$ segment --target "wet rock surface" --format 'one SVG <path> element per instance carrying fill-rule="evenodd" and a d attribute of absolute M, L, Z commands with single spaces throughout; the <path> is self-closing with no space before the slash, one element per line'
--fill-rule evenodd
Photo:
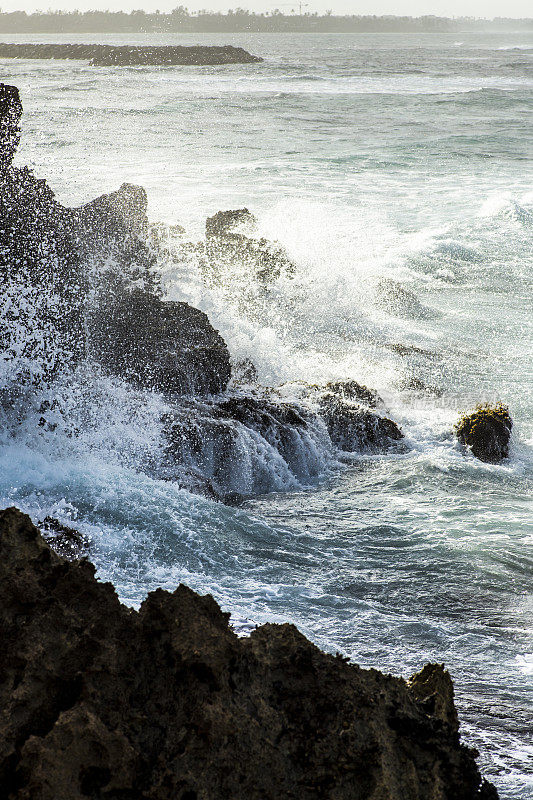
<path fill-rule="evenodd" d="M 90 60 L 91 65 L 96 66 L 174 65 L 216 65 L 255 63 L 262 62 L 261 58 L 252 55 L 242 48 L 230 46 L 117 46 L 97 44 L 48 44 L 0 43 L 0 58 L 39 59 L 59 59 Z"/>
<path fill-rule="evenodd" d="M 13 509 L 0 512 L 0 702 L 0 780 L 5 800 L 81 800 L 87 797 L 118 800 L 218 799 L 379 800 L 496 800 L 496 789 L 481 779 L 473 752 L 460 744 L 451 678 L 441 665 L 429 665 L 408 681 L 365 669 L 320 651 L 291 625 L 263 625 L 246 638 L 238 638 L 229 627 L 229 620 L 210 596 L 201 597 L 182 585 L 173 594 L 160 590 L 150 593 L 138 613 L 121 605 L 111 585 L 96 582 L 92 565 L 86 561 L 69 563 L 52 552 L 28 517 Z"/>
<path fill-rule="evenodd" d="M 13 363 L 20 380 L 33 384 L 51 381 L 59 371 L 71 369 L 84 359 L 96 359 L 103 368 L 144 388 L 178 392 L 218 392 L 224 389 L 230 377 L 229 356 L 225 343 L 211 325 L 205 314 L 185 304 L 161 301 L 155 254 L 145 241 L 148 231 L 146 192 L 142 188 L 123 183 L 118 191 L 100 197 L 78 209 L 65 208 L 57 202 L 51 189 L 28 169 L 11 165 L 19 135 L 18 131 L 22 108 L 17 89 L 0 83 L 0 285 L 7 299 L 2 309 L 0 347 L 6 360 Z"/>
<path fill-rule="evenodd" d="M 112 304 L 107 299 L 101 308 L 90 311 L 91 353 L 97 361 L 112 373 L 120 375 L 135 385 L 171 394 L 215 394 L 224 390 L 229 380 L 231 373 L 228 349 L 223 339 L 211 326 L 206 314 L 185 303 L 161 300 L 157 297 L 141 290 L 134 290 L 126 294 L 120 294 Z"/>
<path fill-rule="evenodd" d="M 513 423 L 508 408 L 502 405 L 496 406 L 478 406 L 475 411 L 460 418 L 455 427 L 456 436 L 462 445 L 469 448 L 473 455 L 482 461 L 489 463 L 499 463 L 509 456 L 509 445 Z"/>
<path fill-rule="evenodd" d="M 278 242 L 271 242 L 264 238 L 257 238 L 257 220 L 249 210 L 245 208 L 235 210 L 221 211 L 206 220 L 206 280 L 216 283 L 223 282 L 227 271 L 232 271 L 236 264 L 247 276 L 267 285 L 283 275 L 292 275 L 296 269 L 283 248 Z"/>
<path fill-rule="evenodd" d="M 44 539 L 57 554 L 69 561 L 79 560 L 89 554 L 89 538 L 72 527 L 63 524 L 54 517 L 46 516 L 38 525 Z"/>

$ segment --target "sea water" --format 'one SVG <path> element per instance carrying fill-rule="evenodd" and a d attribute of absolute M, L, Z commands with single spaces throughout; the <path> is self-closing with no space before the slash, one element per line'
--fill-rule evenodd
<path fill-rule="evenodd" d="M 156 394 L 137 392 L 113 379 L 81 373 L 53 390 L 71 412 L 51 430 L 36 425 L 38 411 L 3 427 L 0 437 L 0 505 L 17 505 L 38 520 L 49 514 L 88 533 L 99 578 L 113 581 L 123 601 L 135 607 L 157 585 L 172 590 L 180 581 L 216 597 L 241 633 L 264 621 L 291 621 L 322 648 L 347 655 L 356 663 L 407 676 L 429 661 L 443 662 L 454 677 L 463 741 L 480 749 L 482 770 L 507 800 L 533 798 L 533 373 L 533 229 L 532 142 L 533 34 L 459 34 L 19 36 L 9 40 L 171 44 L 236 44 L 265 59 L 263 63 L 217 67 L 94 68 L 83 62 L 0 60 L 0 80 L 19 86 L 24 107 L 23 136 L 17 159 L 49 182 L 62 204 L 79 205 L 128 181 L 147 188 L 151 221 L 183 225 L 192 241 L 202 237 L 206 217 L 219 210 L 247 207 L 257 215 L 262 236 L 281 242 L 297 267 L 294 276 L 279 279 L 265 294 L 238 268 L 221 288 L 206 287 L 196 262 L 171 258 L 159 264 L 167 298 L 187 301 L 203 309 L 227 341 L 234 359 L 252 359 L 261 383 L 298 402 L 302 384 L 352 378 L 379 390 L 406 436 L 407 450 L 379 456 L 336 454 L 319 432 L 308 440 L 298 466 L 288 471 L 262 443 L 244 439 L 235 482 L 246 485 L 248 464 L 263 464 L 265 493 L 234 509 L 187 492 L 143 469 L 161 446 L 161 422 L 168 401 Z M 459 413 L 483 401 L 508 403 L 515 423 L 509 460 L 489 466 L 460 451 L 451 432 Z M 415 294 L 420 302 L 391 310 L 379 300 L 383 280 Z"/>

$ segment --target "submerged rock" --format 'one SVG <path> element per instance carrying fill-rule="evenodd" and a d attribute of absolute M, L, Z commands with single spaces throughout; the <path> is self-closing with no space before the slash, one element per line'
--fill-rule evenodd
<path fill-rule="evenodd" d="M 369 453 L 384 453 L 397 444 L 403 435 L 394 422 L 359 404 L 343 400 L 340 396 L 324 392 L 311 402 L 286 402 L 276 393 L 255 389 L 253 395 L 238 394 L 220 399 L 180 401 L 163 419 L 164 459 L 155 476 L 176 482 L 185 488 L 224 502 L 236 497 L 245 498 L 274 491 L 286 491 L 315 483 L 337 451 Z"/>
<path fill-rule="evenodd" d="M 418 319 L 431 319 L 439 316 L 438 312 L 423 305 L 415 293 L 404 287 L 398 282 L 388 278 L 382 278 L 377 285 L 377 300 L 380 306 L 382 307 L 389 313 L 397 316 Z"/>
<path fill-rule="evenodd" d="M 511 432 L 513 423 L 507 406 L 501 405 L 494 406 L 486 405 L 479 405 L 475 411 L 460 418 L 455 427 L 456 436 L 461 444 L 469 448 L 474 456 L 485 462 L 492 463 L 498 463 L 508 457 Z"/>
<path fill-rule="evenodd" d="M 95 581 L 93 565 L 86 561 L 69 563 L 52 552 L 28 517 L 13 508 L 0 513 L 0 619 L 2 643 L 0 650 L 0 778 L 4 800 L 82 800 L 86 798 L 156 800 L 204 798 L 330 800 L 402 798 L 416 800 L 496 800 L 496 790 L 479 776 L 474 752 L 460 744 L 451 678 L 441 665 L 429 665 L 409 681 L 364 669 L 318 650 L 293 625 L 262 625 L 248 637 L 238 638 L 229 626 L 229 615 L 222 612 L 211 596 L 201 597 L 182 585 L 173 594 L 159 589 L 149 594 L 138 613 L 121 605 L 112 586 Z"/>

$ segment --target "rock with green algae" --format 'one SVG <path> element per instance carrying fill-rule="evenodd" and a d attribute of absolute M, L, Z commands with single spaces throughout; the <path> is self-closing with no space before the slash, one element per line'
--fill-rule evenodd
<path fill-rule="evenodd" d="M 14 508 L 0 513 L 0 783 L 4 800 L 224 800 L 397 800 L 496 800 L 496 790 L 479 776 L 474 752 L 460 744 L 451 678 L 441 665 L 429 665 L 409 681 L 361 668 L 320 651 L 291 625 L 262 625 L 248 637 L 238 638 L 212 597 L 201 597 L 182 585 L 173 594 L 160 590 L 150 593 L 138 613 L 121 605 L 112 586 L 95 581 L 93 566 L 87 561 L 68 562 L 53 552 L 29 518 Z"/>
<path fill-rule="evenodd" d="M 455 427 L 455 432 L 460 443 L 470 449 L 473 455 L 484 462 L 497 463 L 508 457 L 511 432 L 513 423 L 507 406 L 501 404 L 496 406 L 480 405 L 472 412 L 461 417 Z"/>

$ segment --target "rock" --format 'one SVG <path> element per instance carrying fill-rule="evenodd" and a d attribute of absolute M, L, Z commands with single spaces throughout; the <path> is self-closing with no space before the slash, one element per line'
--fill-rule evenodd
<path fill-rule="evenodd" d="M 371 389 L 352 380 L 331 382 L 326 384 L 325 389 L 329 392 L 339 396 L 341 399 L 345 399 L 352 401 L 359 402 L 372 408 L 384 405 L 384 402 L 376 390 Z"/>
<path fill-rule="evenodd" d="M 0 58 L 43 59 L 59 59 L 90 60 L 91 65 L 96 66 L 168 65 L 215 65 L 257 63 L 264 60 L 250 54 L 242 48 L 230 46 L 119 46 L 96 44 L 50 44 L 0 43 Z"/>
<path fill-rule="evenodd" d="M 149 226 L 147 214 L 148 201 L 146 192 L 143 187 L 130 184 L 124 182 L 117 191 L 99 197 L 82 207 L 83 213 L 93 218 L 96 225 L 104 225 L 110 220 L 114 222 L 119 221 L 128 233 L 141 239 L 145 239 L 148 234 Z"/>
<path fill-rule="evenodd" d="M 0 83 L 0 171 L 4 170 L 11 165 L 16 150 L 20 139 L 20 121 L 22 114 L 22 106 L 17 88 Z"/>
<path fill-rule="evenodd" d="M 114 302 L 107 301 L 91 312 L 89 319 L 91 354 L 104 368 L 138 386 L 168 393 L 187 394 L 217 394 L 224 390 L 231 376 L 231 372 L 228 349 L 223 339 L 210 324 L 206 315 L 186 303 L 163 301 L 151 294 L 140 290 L 133 290 L 117 297 Z"/>
<path fill-rule="evenodd" d="M 220 283 L 224 283 L 228 274 L 240 271 L 263 284 L 271 283 L 283 274 L 292 275 L 296 269 L 281 245 L 253 236 L 257 229 L 257 219 L 246 209 L 242 209 L 219 212 L 206 220 L 206 252 L 208 263 L 207 279 Z"/>
<path fill-rule="evenodd" d="M 411 391 L 431 395 L 436 397 L 440 397 L 444 394 L 444 390 L 437 386 L 426 383 L 417 377 L 412 375 L 407 375 L 397 381 L 396 386 L 400 391 Z"/>
<path fill-rule="evenodd" d="M 62 207 L 45 181 L 37 179 L 27 168 L 17 169 L 10 164 L 17 142 L 21 108 L 17 88 L 0 85 L 0 129 L 3 161 L 0 171 L 0 285 L 4 298 L 0 314 L 0 355 L 12 368 L 12 381 L 27 385 L 48 385 L 60 371 L 70 370 L 88 357 L 99 360 L 104 369 L 139 386 L 170 392 L 218 393 L 224 389 L 231 375 L 227 346 L 203 313 L 183 303 L 162 302 L 154 250 L 143 241 L 148 236 L 147 199 L 143 188 L 124 183 L 117 192 L 104 195 L 76 210 Z"/>
<path fill-rule="evenodd" d="M 325 420 L 331 440 L 340 450 L 348 452 L 381 452 L 403 438 L 403 434 L 394 421 L 349 402 L 332 393 L 324 393 L 320 399 L 321 415 Z"/>
<path fill-rule="evenodd" d="M 377 289 L 377 298 L 379 305 L 385 309 L 388 313 L 401 317 L 420 319 L 430 319 L 438 317 L 438 312 L 423 305 L 415 293 L 405 288 L 398 282 L 388 278 L 383 278 L 378 282 Z"/>
<path fill-rule="evenodd" d="M 406 357 L 411 355 L 428 357 L 426 358 L 433 359 L 438 358 L 438 354 L 434 351 L 429 350 L 412 345 L 407 345 L 396 343 L 389 343 L 384 345 L 385 348 L 390 350 L 403 357 Z"/>
<path fill-rule="evenodd" d="M 237 383 L 254 384 L 258 382 L 258 372 L 254 363 L 249 358 L 245 358 L 232 363 L 232 380 Z"/>
<path fill-rule="evenodd" d="M 246 208 L 234 210 L 220 211 L 213 216 L 206 219 L 206 238 L 220 237 L 232 235 L 236 233 L 244 233 L 251 234 L 256 232 L 257 228 L 257 218 Z"/>
<path fill-rule="evenodd" d="M 173 594 L 159 589 L 149 594 L 138 613 L 121 605 L 111 585 L 95 581 L 93 565 L 86 561 L 69 563 L 52 552 L 28 517 L 13 508 L 0 513 L 0 706 L 0 778 L 4 800 L 84 800 L 89 798 L 156 800 L 204 798 L 330 800 L 403 798 L 411 800 L 489 800 L 498 798 L 495 789 L 480 777 L 473 752 L 460 744 L 451 681 L 440 665 L 430 665 L 409 682 L 359 667 L 320 651 L 292 625 L 263 624 L 248 637 L 238 638 L 229 625 L 229 615 L 222 612 L 211 596 L 201 597 L 182 585 Z"/>
<path fill-rule="evenodd" d="M 88 555 L 89 547 L 89 539 L 84 535 L 75 529 L 64 525 L 55 518 L 47 516 L 42 522 L 37 523 L 45 540 L 56 553 L 69 561 L 77 560 Z"/>
<path fill-rule="evenodd" d="M 482 461 L 490 463 L 499 463 L 508 457 L 511 432 L 513 423 L 507 406 L 501 405 L 494 406 L 486 405 L 479 405 L 474 412 L 465 415 L 460 418 L 455 427 L 456 436 L 461 444 L 469 448 L 474 456 Z"/>

